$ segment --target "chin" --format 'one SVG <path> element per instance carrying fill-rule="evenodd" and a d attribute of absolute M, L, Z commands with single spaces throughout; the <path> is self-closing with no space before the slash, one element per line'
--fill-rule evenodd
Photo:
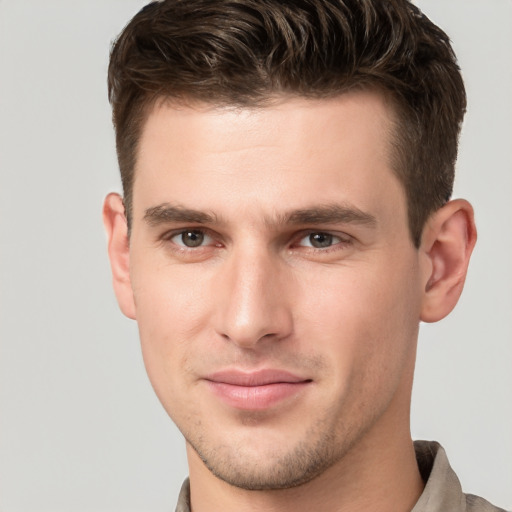
<path fill-rule="evenodd" d="M 341 459 L 348 449 L 351 443 L 336 443 L 331 429 L 323 431 L 322 435 L 305 435 L 303 439 L 291 445 L 284 447 L 282 442 L 254 444 L 256 439 L 252 436 L 252 444 L 235 442 L 229 445 L 225 444 L 214 447 L 204 447 L 202 440 L 197 443 L 188 440 L 189 444 L 211 473 L 228 484 L 246 490 L 271 490 L 288 489 L 302 485 L 316 478 Z"/>

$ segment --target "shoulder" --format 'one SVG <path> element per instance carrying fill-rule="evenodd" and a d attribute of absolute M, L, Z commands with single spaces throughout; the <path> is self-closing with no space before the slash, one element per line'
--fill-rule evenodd
<path fill-rule="evenodd" d="M 465 494 L 466 502 L 466 508 L 467 512 L 507 512 L 503 509 L 495 506 L 490 503 L 486 500 L 478 496 L 470 494 Z"/>
<path fill-rule="evenodd" d="M 464 494 L 460 482 L 450 465 L 445 451 L 439 443 L 431 441 L 415 441 L 414 445 L 419 469 L 425 484 L 424 490 L 412 512 L 506 512 L 504 509 L 497 507 L 480 497 L 470 494 Z"/>

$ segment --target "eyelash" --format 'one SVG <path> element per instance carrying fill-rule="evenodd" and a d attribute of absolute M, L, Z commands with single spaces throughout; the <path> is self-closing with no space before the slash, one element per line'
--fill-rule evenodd
<path fill-rule="evenodd" d="M 192 228 L 187 228 L 178 230 L 174 230 L 166 233 L 161 237 L 162 242 L 167 242 L 175 246 L 175 250 L 184 252 L 189 251 L 195 251 L 209 247 L 213 246 L 220 247 L 223 245 L 221 243 L 217 243 L 206 245 L 199 245 L 195 247 L 190 247 L 183 244 L 180 244 L 173 241 L 173 238 L 177 237 L 181 235 L 182 236 L 187 233 L 198 233 L 210 238 L 214 241 L 217 237 L 210 231 L 203 228 L 190 227 Z"/>
<path fill-rule="evenodd" d="M 324 254 L 345 249 L 349 246 L 353 244 L 353 238 L 344 233 L 333 233 L 329 231 L 313 230 L 307 230 L 299 233 L 292 241 L 291 248 L 299 247 L 311 253 L 320 253 Z M 161 238 L 162 241 L 171 243 L 174 247 L 175 251 L 183 253 L 196 253 L 201 250 L 204 250 L 210 247 L 222 247 L 222 243 L 214 241 L 218 238 L 215 234 L 206 229 L 197 227 L 193 227 L 184 229 L 176 230 L 165 233 Z M 183 235 L 187 233 L 196 233 L 201 234 L 205 237 L 211 238 L 214 243 L 206 245 L 188 246 L 174 242 L 173 238 Z M 301 245 L 298 243 L 314 235 L 323 235 L 331 238 L 337 241 L 328 246 L 321 248 L 309 245 Z"/>
<path fill-rule="evenodd" d="M 331 245 L 324 247 L 315 247 L 312 245 L 299 245 L 299 247 L 303 247 L 311 251 L 326 253 L 335 250 L 339 250 L 344 248 L 352 242 L 352 239 L 347 235 L 343 234 L 336 234 L 326 231 L 310 231 L 302 234 L 297 239 L 299 242 L 307 239 L 311 242 L 312 235 L 321 235 L 330 239 Z"/>

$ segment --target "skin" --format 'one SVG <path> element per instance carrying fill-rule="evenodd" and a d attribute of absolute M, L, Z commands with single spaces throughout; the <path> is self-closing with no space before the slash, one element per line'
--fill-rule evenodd
<path fill-rule="evenodd" d="M 429 219 L 419 250 L 413 246 L 408 228 L 405 192 L 391 168 L 392 109 L 378 93 L 358 91 L 325 101 L 281 97 L 270 106 L 259 109 L 216 108 L 206 105 L 179 106 L 159 101 L 148 117 L 141 137 L 134 185 L 132 231 L 129 240 L 121 197 L 111 193 L 105 201 L 104 214 L 117 298 L 124 314 L 138 321 L 145 367 L 158 397 L 187 440 L 193 512 L 221 510 L 313 510 L 321 502 L 323 510 L 411 510 L 423 488 L 415 459 L 409 428 L 409 411 L 419 321 L 437 321 L 453 309 L 461 292 L 470 255 L 476 237 L 471 206 L 463 200 L 449 202 Z M 225 369 L 248 373 L 263 369 L 286 370 L 303 382 L 282 399 L 256 407 L 227 404 L 211 386 L 210 376 Z"/>

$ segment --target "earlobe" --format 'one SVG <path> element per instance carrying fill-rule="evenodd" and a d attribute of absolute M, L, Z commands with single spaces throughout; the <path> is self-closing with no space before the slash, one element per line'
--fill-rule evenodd
<path fill-rule="evenodd" d="M 103 209 L 103 221 L 107 236 L 108 248 L 108 253 L 110 261 L 113 278 L 113 286 L 120 308 L 125 315 L 131 319 L 135 319 L 135 307 L 130 278 L 129 266 L 130 256 L 127 220 L 125 214 L 125 210 L 122 198 L 118 194 L 112 193 L 105 198 Z"/>
<path fill-rule="evenodd" d="M 424 278 L 424 287 L 421 314 L 421 320 L 425 322 L 435 322 L 447 316 L 453 309 L 458 301 L 463 288 L 472 251 L 476 242 L 476 230 L 473 209 L 467 201 L 460 199 L 449 202 L 432 215 L 424 229 L 420 250 L 423 254 Z"/>

